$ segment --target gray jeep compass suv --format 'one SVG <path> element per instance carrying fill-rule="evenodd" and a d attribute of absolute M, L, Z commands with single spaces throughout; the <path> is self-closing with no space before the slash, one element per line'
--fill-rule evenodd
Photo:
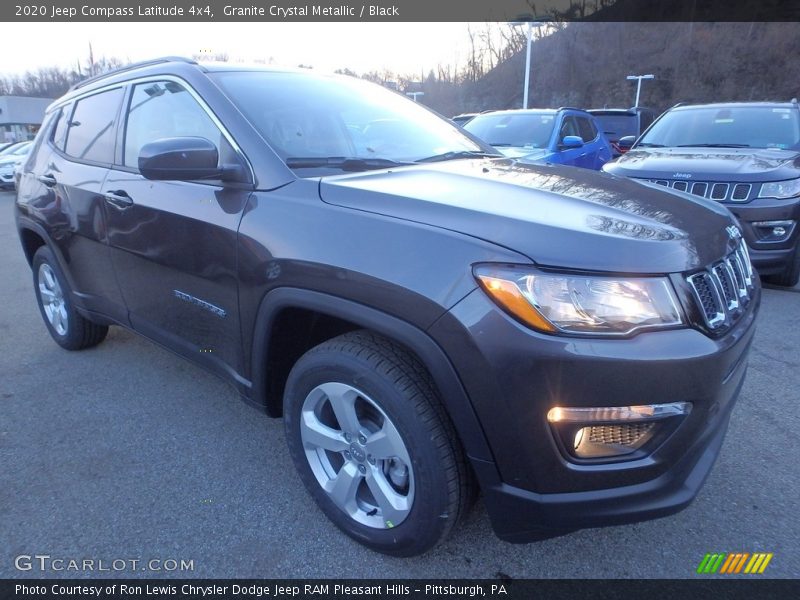
<path fill-rule="evenodd" d="M 744 376 L 761 293 L 736 221 L 725 206 L 575 167 L 521 164 L 502 157 L 455 125 L 394 92 L 354 78 L 159 58 L 86 81 L 52 104 L 22 173 L 16 204 L 16 222 L 45 326 L 57 344 L 72 351 L 100 344 L 112 324 L 132 329 L 230 382 L 250 403 L 283 420 L 290 453 L 300 477 L 322 512 L 347 534 L 377 551 L 406 556 L 425 552 L 451 532 L 481 491 L 497 535 L 520 543 L 579 529 L 661 517 L 684 508 L 698 492 L 718 454 Z"/>
<path fill-rule="evenodd" d="M 749 247 L 753 263 L 766 282 L 782 286 L 795 286 L 800 280 L 800 248 L 797 224 L 800 219 L 800 105 L 795 101 L 780 103 L 757 102 L 678 106 L 664 113 L 621 159 L 603 166 L 606 172 L 646 181 L 720 202 L 730 209 L 737 218 Z"/>

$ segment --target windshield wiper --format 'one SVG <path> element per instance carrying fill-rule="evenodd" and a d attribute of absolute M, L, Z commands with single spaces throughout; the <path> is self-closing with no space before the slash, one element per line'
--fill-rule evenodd
<path fill-rule="evenodd" d="M 457 159 L 470 158 L 495 158 L 502 157 L 502 155 L 498 153 L 491 153 L 480 151 L 450 151 L 447 152 L 420 159 L 416 161 L 417 163 L 438 162 Z"/>
<path fill-rule="evenodd" d="M 652 143 L 645 142 L 641 142 L 636 146 L 639 147 L 652 147 L 661 148 L 666 147 L 664 144 Z"/>
<path fill-rule="evenodd" d="M 751 145 L 747 144 L 721 143 L 699 143 L 695 144 L 687 144 L 676 146 L 679 147 L 697 147 L 720 148 L 745 148 Z"/>
<path fill-rule="evenodd" d="M 358 157 L 289 157 L 284 160 L 287 166 L 294 169 L 327 167 L 340 169 L 344 171 L 361 171 L 373 169 L 378 169 L 394 167 L 415 164 L 411 162 L 403 162 L 382 158 Z"/>

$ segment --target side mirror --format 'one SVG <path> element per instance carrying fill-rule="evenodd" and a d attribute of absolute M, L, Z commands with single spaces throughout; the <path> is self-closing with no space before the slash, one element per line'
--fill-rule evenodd
<path fill-rule="evenodd" d="M 215 145 L 207 139 L 198 137 L 175 137 L 160 139 L 145 145 L 141 148 L 138 159 L 139 170 L 144 177 L 151 180 L 189 180 L 215 178 L 222 178 L 223 170 L 218 166 L 219 160 L 219 152 Z"/>
<path fill-rule="evenodd" d="M 560 144 L 561 148 L 577 148 L 585 145 L 583 140 L 580 136 L 568 135 L 563 137 Z"/>
<path fill-rule="evenodd" d="M 617 143 L 618 147 L 622 150 L 626 151 L 630 149 L 636 140 L 636 136 L 624 136 L 619 139 Z"/>

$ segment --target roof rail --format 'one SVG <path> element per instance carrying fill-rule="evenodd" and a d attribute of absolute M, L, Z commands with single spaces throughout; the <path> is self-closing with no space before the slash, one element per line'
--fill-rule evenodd
<path fill-rule="evenodd" d="M 676 108 L 682 106 L 686 104 L 685 102 L 679 102 L 670 108 Z"/>
<path fill-rule="evenodd" d="M 189 64 L 197 64 L 196 61 L 184 57 L 174 56 L 167 56 L 130 64 L 107 72 L 96 75 L 80 81 L 72 85 L 68 90 L 71 91 L 79 89 L 89 84 L 111 76 L 139 68 L 148 66 L 170 62 L 181 62 Z"/>
<path fill-rule="evenodd" d="M 585 109 L 575 107 L 567 106 L 562 106 L 555 110 L 561 111 L 562 110 L 574 110 L 584 112 L 586 112 Z"/>

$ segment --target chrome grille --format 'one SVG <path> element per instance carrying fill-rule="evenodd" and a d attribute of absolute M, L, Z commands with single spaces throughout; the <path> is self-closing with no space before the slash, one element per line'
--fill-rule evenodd
<path fill-rule="evenodd" d="M 751 196 L 751 192 L 753 188 L 752 184 L 746 183 L 709 182 L 685 180 L 649 179 L 643 180 L 676 190 L 690 193 L 698 196 L 718 201 L 746 202 Z"/>
<path fill-rule="evenodd" d="M 719 329 L 733 324 L 738 320 L 749 302 L 754 283 L 752 267 L 745 242 L 740 242 L 738 248 L 724 259 L 709 266 L 704 270 L 686 277 L 702 314 L 704 322 L 710 329 Z"/>

